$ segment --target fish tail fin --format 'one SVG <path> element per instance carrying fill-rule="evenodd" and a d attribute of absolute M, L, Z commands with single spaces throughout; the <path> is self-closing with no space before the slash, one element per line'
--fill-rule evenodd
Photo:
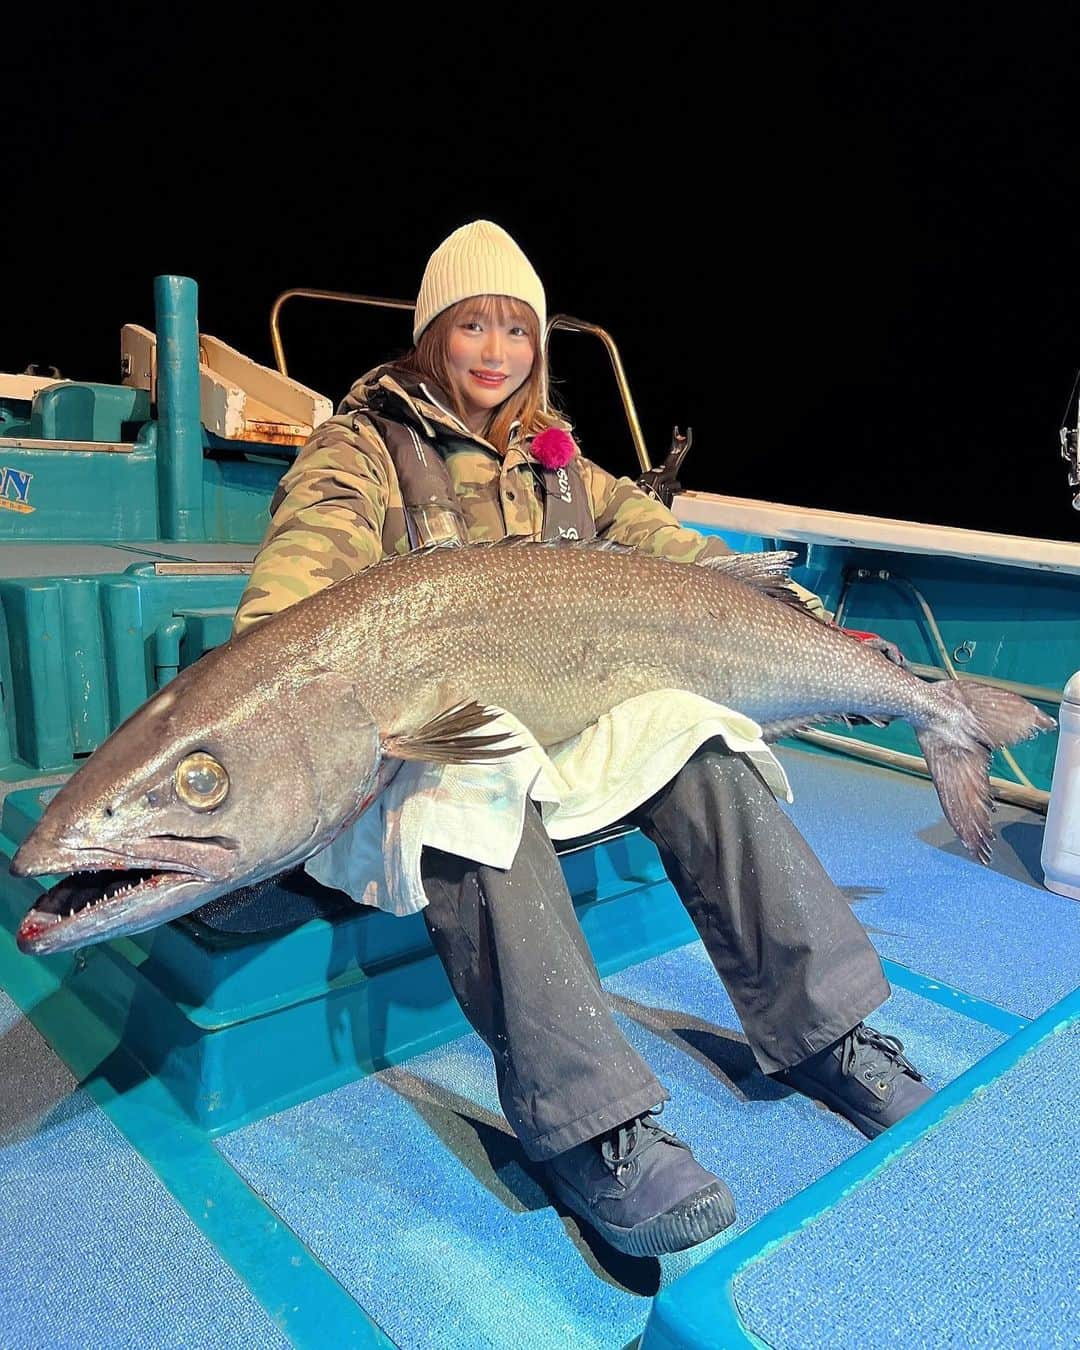
<path fill-rule="evenodd" d="M 1055 721 L 1028 701 L 1006 690 L 964 679 L 939 683 L 934 691 L 941 715 L 916 733 L 946 817 L 967 849 L 982 863 L 990 862 L 993 844 L 989 774 L 991 750 L 1025 740 L 1056 725 Z"/>

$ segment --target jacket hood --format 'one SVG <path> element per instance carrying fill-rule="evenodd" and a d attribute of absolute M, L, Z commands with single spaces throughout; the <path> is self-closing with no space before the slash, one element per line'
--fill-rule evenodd
<path fill-rule="evenodd" d="M 391 363 L 386 363 L 376 367 L 356 380 L 338 409 L 338 415 L 368 412 L 413 422 L 429 436 L 434 436 L 438 427 L 457 434 L 474 435 L 451 410 L 448 397 L 439 386 Z"/>
<path fill-rule="evenodd" d="M 391 363 L 386 363 L 376 367 L 356 380 L 337 410 L 339 415 L 370 412 L 400 420 L 410 421 L 431 438 L 435 438 L 440 430 L 471 439 L 488 448 L 492 448 L 484 438 L 471 430 L 451 411 L 449 397 L 437 384 Z M 555 414 L 555 424 L 568 432 L 572 431 L 571 424 Z"/>

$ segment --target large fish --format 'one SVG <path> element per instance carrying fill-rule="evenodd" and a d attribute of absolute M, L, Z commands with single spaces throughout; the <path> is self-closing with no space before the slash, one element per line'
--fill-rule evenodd
<path fill-rule="evenodd" d="M 978 683 L 927 683 L 778 596 L 790 554 L 735 555 L 688 567 L 617 546 L 516 542 L 426 549 L 376 565 L 297 604 L 216 649 L 182 672 L 116 730 L 60 790 L 11 862 L 15 875 L 72 874 L 39 898 L 18 931 L 23 951 L 50 952 L 139 931 L 183 914 L 224 893 L 294 867 L 315 853 L 363 811 L 406 758 L 456 762 L 513 753 L 513 744 L 483 730 L 498 708 L 514 713 L 544 746 L 565 740 L 632 695 L 668 688 L 692 691 L 747 714 L 771 734 L 840 715 L 907 720 L 915 727 L 946 815 L 969 850 L 986 862 L 992 843 L 988 773 L 990 748 L 1028 738 L 1054 721 L 1018 696 Z"/>

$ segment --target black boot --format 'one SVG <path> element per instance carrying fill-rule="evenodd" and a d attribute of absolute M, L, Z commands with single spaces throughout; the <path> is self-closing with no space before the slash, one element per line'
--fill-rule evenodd
<path fill-rule="evenodd" d="M 831 1045 L 793 1066 L 770 1076 L 807 1096 L 820 1101 L 852 1122 L 868 1137 L 872 1138 L 910 1113 L 933 1095 L 933 1091 L 903 1053 L 903 1044 L 895 1037 L 884 1035 L 861 1022 Z"/>
<path fill-rule="evenodd" d="M 567 1207 L 590 1224 L 617 1250 L 635 1256 L 653 1256 L 685 1249 L 709 1239 L 735 1221 L 734 1201 L 725 1183 L 702 1167 L 694 1158 L 688 1145 L 653 1122 L 658 1111 L 651 1111 L 613 1131 L 557 1155 L 546 1164 L 553 1190 Z"/>

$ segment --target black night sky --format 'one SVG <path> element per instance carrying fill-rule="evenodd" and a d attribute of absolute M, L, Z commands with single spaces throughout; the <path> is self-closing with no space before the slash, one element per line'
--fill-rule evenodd
<path fill-rule="evenodd" d="M 684 484 L 738 495 L 1056 538 L 1080 538 L 1056 435 L 1080 359 L 1080 70 L 1074 24 L 1013 9 L 994 19 L 984 7 L 760 6 L 703 28 L 688 8 L 650 8 L 648 22 L 612 10 L 593 20 L 554 11 L 379 14 L 316 8 L 239 21 L 84 9 L 72 20 L 50 11 L 5 23 L 0 120 L 5 135 L 0 370 L 53 363 L 69 378 L 115 380 L 120 325 L 153 324 L 152 277 L 168 270 L 197 278 L 202 328 L 272 365 L 267 316 L 276 294 L 295 285 L 411 298 L 430 248 L 463 221 L 486 215 L 517 236 L 546 281 L 550 312 L 565 311 L 608 327 L 619 344 L 652 454 L 661 457 L 674 423 L 695 428 Z M 407 344 L 402 318 L 296 302 L 282 322 L 291 373 L 337 400 L 357 373 Z M 603 351 L 585 338 L 556 336 L 553 366 L 588 453 L 614 471 L 632 470 L 632 451 Z"/>

